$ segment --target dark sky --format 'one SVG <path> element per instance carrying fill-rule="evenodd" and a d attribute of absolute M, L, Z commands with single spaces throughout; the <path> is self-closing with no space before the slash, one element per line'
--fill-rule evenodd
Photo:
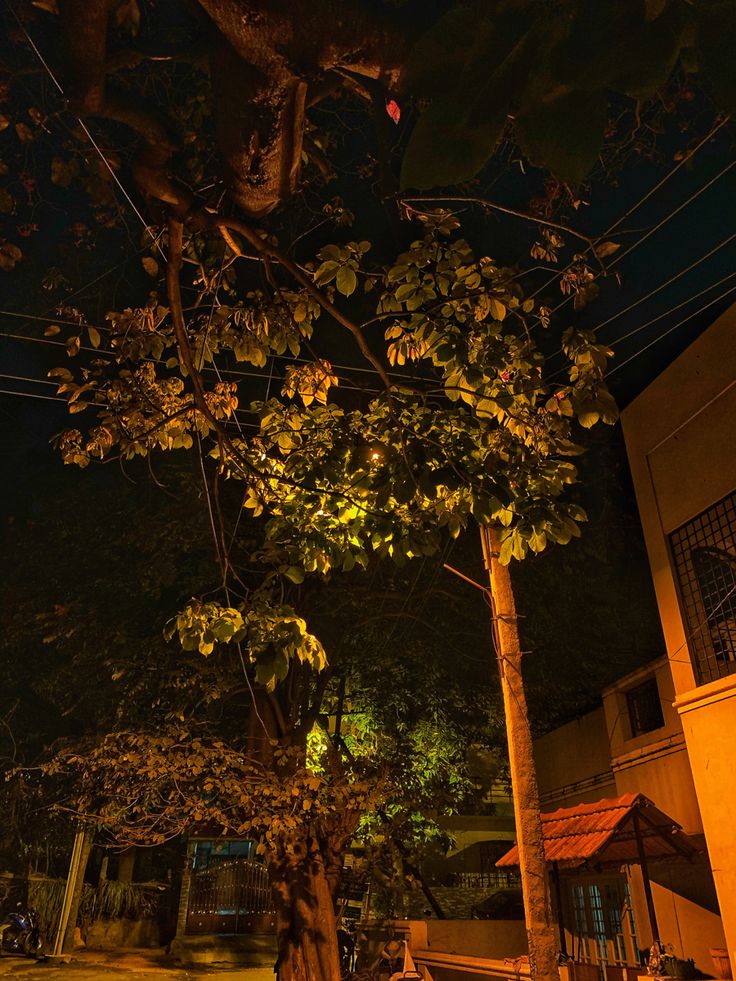
<path fill-rule="evenodd" d="M 654 188 L 662 184 L 610 237 L 622 247 L 606 261 L 610 269 L 597 300 L 576 314 L 570 302 L 561 307 L 544 345 L 553 360 L 560 331 L 571 322 L 599 329 L 598 337 L 615 349 L 609 384 L 622 407 L 627 404 L 736 298 L 736 181 L 732 126 L 726 126 L 668 180 L 664 180 L 676 164 L 675 153 L 694 144 L 709 125 L 694 117 L 685 136 L 676 132 L 682 118 L 660 139 L 655 160 L 635 156 L 610 180 L 596 179 L 578 210 L 562 217 L 590 236 L 600 235 Z M 594 437 L 581 492 L 591 513 L 591 527 L 581 544 L 551 552 L 518 573 L 525 598 L 544 596 L 537 622 L 527 630 L 537 649 L 550 648 L 530 671 L 540 705 L 546 677 L 544 666 L 563 657 L 576 607 L 593 602 L 590 583 L 603 595 L 595 623 L 576 640 L 579 653 L 596 646 L 592 669 L 581 679 L 581 661 L 569 657 L 558 700 L 569 690 L 569 712 L 581 709 L 598 685 L 659 653 L 658 624 L 619 431 Z M 142 243 L 140 221 L 126 203 L 127 235 L 98 233 L 95 240 L 76 252 L 59 234 L 78 206 L 73 190 L 51 203 L 56 210 L 30 250 L 30 259 L 12 274 L 0 271 L 0 333 L 42 339 L 45 322 L 14 317 L 13 313 L 46 318 L 59 298 L 39 288 L 38 278 L 49 265 L 63 264 L 69 278 L 68 302 L 79 304 L 93 320 L 112 306 L 131 302 L 129 287 L 149 287 L 135 254 Z M 50 437 L 70 422 L 63 405 L 49 400 L 55 393 L 45 376 L 48 369 L 65 361 L 64 347 L 0 337 L 0 389 L 21 394 L 0 394 L 0 419 L 6 474 L 2 491 L 6 513 L 53 507 L 54 486 L 62 466 L 49 444 Z M 470 207 L 464 215 L 467 234 L 501 262 L 529 264 L 529 223 Z M 518 162 L 506 162 L 501 176 L 491 168 L 469 192 L 526 211 L 533 179 L 521 178 Z M 356 211 L 357 223 L 350 236 L 371 238 L 381 234 L 383 214 L 350 173 L 321 195 L 344 194 Z M 478 564 L 474 543 L 460 543 L 457 557 L 477 576 Z M 345 136 L 338 152 L 360 156 L 363 137 Z M 540 294 L 553 307 L 563 299 L 555 282 Z M 527 283 L 537 290 L 555 270 L 531 276 Z M 357 366 L 355 352 L 345 347 L 346 363 Z M 585 697 L 574 696 L 575 685 L 590 687 Z M 565 713 L 564 703 L 550 711 L 555 720 Z M 54 153 L 52 129 L 45 158 Z M 249 397 L 255 395 L 251 380 L 244 381 Z"/>

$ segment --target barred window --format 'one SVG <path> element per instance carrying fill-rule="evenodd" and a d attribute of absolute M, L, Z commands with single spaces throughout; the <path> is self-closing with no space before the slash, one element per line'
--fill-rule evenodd
<path fill-rule="evenodd" d="M 670 539 L 689 649 L 698 685 L 736 672 L 736 492 L 711 507 L 673 533 Z"/>

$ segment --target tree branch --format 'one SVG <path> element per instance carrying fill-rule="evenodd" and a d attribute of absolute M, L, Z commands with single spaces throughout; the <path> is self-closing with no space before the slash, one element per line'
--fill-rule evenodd
<path fill-rule="evenodd" d="M 427 203 L 452 203 L 473 204 L 533 223 L 554 229 L 575 237 L 593 247 L 598 240 L 584 234 L 567 225 L 551 221 L 514 209 L 499 204 L 484 198 L 454 196 L 413 196 L 399 198 L 399 203 L 416 213 L 422 213 L 421 210 L 412 206 L 414 202 Z"/>
<path fill-rule="evenodd" d="M 353 335 L 363 356 L 372 366 L 380 378 L 387 392 L 390 393 L 393 386 L 385 368 L 370 349 L 360 328 L 334 305 L 314 283 L 310 277 L 295 263 L 279 249 L 260 237 L 256 232 L 245 223 L 237 219 L 217 216 L 212 221 L 232 249 L 240 251 L 231 236 L 224 233 L 230 230 L 235 231 L 263 256 L 278 261 L 290 274 L 319 304 L 323 310 Z"/>

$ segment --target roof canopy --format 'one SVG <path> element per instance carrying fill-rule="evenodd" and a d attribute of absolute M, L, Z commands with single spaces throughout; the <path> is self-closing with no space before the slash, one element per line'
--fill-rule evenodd
<path fill-rule="evenodd" d="M 629 793 L 615 799 L 604 799 L 594 803 L 582 804 L 541 814 L 546 861 L 559 863 L 560 867 L 576 868 L 585 864 L 595 867 L 616 867 L 628 864 L 641 864 L 642 852 L 646 862 L 680 855 L 691 859 L 699 850 L 677 823 L 662 812 L 645 795 Z M 518 866 L 519 860 L 518 849 L 516 845 L 496 862 L 497 867 Z"/>

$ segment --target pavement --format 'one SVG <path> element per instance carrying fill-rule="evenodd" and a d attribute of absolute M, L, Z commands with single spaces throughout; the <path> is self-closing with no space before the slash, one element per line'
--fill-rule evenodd
<path fill-rule="evenodd" d="M 58 959 L 50 957 L 39 963 L 20 957 L 6 955 L 0 956 L 0 978 L 5 978 L 9 981 L 99 981 L 198 981 L 209 979 L 216 981 L 275 981 L 272 968 L 227 968 L 207 967 L 186 969 L 174 966 L 167 958 L 163 950 L 131 950 L 122 952 L 90 951 L 79 951 L 68 957 Z"/>

